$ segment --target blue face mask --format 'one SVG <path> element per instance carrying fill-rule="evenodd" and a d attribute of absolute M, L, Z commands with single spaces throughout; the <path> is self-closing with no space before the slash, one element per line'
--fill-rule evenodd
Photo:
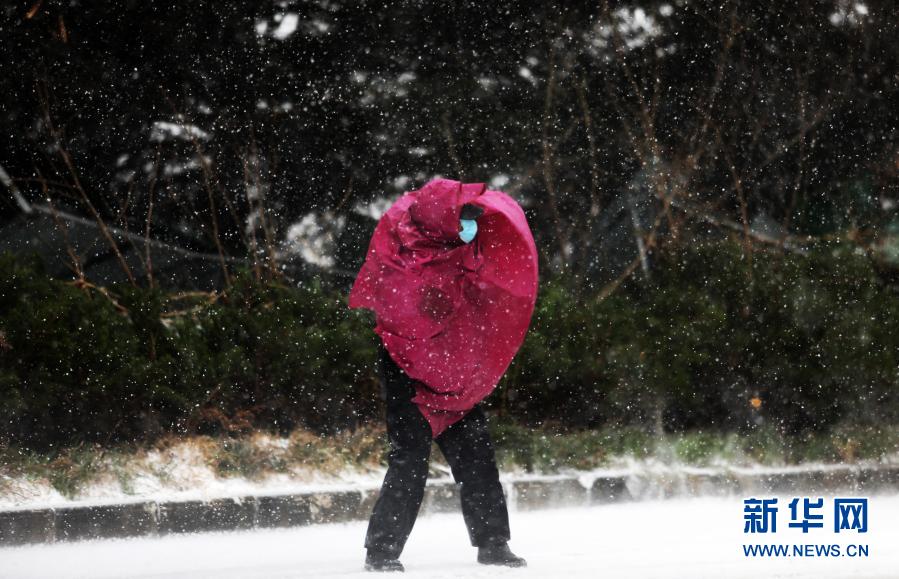
<path fill-rule="evenodd" d="M 477 232 L 477 221 L 472 219 L 461 219 L 460 222 L 463 229 L 459 232 L 459 236 L 466 244 L 471 242 L 474 238 Z"/>

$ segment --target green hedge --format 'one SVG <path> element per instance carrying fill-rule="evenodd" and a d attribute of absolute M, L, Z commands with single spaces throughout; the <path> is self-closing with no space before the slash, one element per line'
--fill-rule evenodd
<path fill-rule="evenodd" d="M 875 425 L 899 419 L 899 300 L 893 288 L 881 282 L 869 259 L 844 246 L 820 247 L 803 256 L 757 253 L 747 260 L 739 243 L 717 242 L 658 255 L 649 279 L 636 276 L 605 300 L 596 300 L 596 290 L 572 290 L 568 280 L 542 280 L 534 318 L 526 342 L 488 403 L 506 421 L 562 429 L 631 426 L 648 429 L 741 431 L 763 423 L 786 432 L 823 431 L 842 423 Z M 166 432 L 230 432 L 259 427 L 286 431 L 298 425 L 331 432 L 380 416 L 371 314 L 346 309 L 346 292 L 329 290 L 316 283 L 301 287 L 257 283 L 246 272 L 217 297 L 167 295 L 157 290 L 117 286 L 104 291 L 48 278 L 37 259 L 0 255 L 0 441 L 39 447 L 88 441 L 107 442 L 142 439 Z"/>
<path fill-rule="evenodd" d="M 345 427 L 370 417 L 377 410 L 377 384 L 372 367 L 375 353 L 370 321 L 364 314 L 348 310 L 339 299 L 316 284 L 301 288 L 256 284 L 248 274 L 241 275 L 227 292 L 210 304 L 206 295 L 183 300 L 154 290 L 120 286 L 109 288 L 108 294 L 48 278 L 36 260 L 0 255 L 0 326 L 7 346 L 0 351 L 0 438 L 40 446 L 86 440 L 104 442 L 131 440 L 170 431 L 231 431 L 262 426 L 288 430 L 300 424 L 322 430 Z"/>
<path fill-rule="evenodd" d="M 589 295 L 575 302 L 566 286 L 556 281 L 542 284 L 534 322 L 524 346 L 505 377 L 507 390 L 492 401 L 504 412 L 538 422 L 592 426 L 609 423 L 654 425 L 659 419 L 667 430 L 702 428 L 741 430 L 763 423 L 774 424 L 787 433 L 826 429 L 842 420 L 863 424 L 899 421 L 899 298 L 895 288 L 882 281 L 869 258 L 848 245 L 821 245 L 804 254 L 767 254 L 759 250 L 748 260 L 737 242 L 696 244 L 680 251 L 659 255 L 649 279 L 637 276 L 602 302 Z M 757 410 L 749 403 L 753 397 L 761 401 Z"/>

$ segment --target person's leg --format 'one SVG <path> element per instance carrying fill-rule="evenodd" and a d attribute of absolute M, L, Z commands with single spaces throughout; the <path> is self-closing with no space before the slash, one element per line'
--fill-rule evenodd
<path fill-rule="evenodd" d="M 472 545 L 480 547 L 506 543 L 510 537 L 508 510 L 495 460 L 494 449 L 489 434 L 486 417 L 480 405 L 476 405 L 462 420 L 453 424 L 437 437 L 436 441 L 450 466 L 455 480 L 460 486 L 462 512 Z"/>
<path fill-rule="evenodd" d="M 385 349 L 380 345 L 380 371 L 386 397 L 387 432 L 390 448 L 388 456 L 388 469 L 370 519 L 364 543 L 370 555 L 375 554 L 383 558 L 396 559 L 401 553 L 415 522 L 422 501 L 427 478 L 432 436 L 429 424 L 411 399 L 414 395 L 414 387 L 411 379 L 393 361 Z"/>

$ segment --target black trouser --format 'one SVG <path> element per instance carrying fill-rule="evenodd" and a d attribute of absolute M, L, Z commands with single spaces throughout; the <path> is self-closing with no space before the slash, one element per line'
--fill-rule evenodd
<path fill-rule="evenodd" d="M 411 399 L 415 395 L 413 381 L 392 359 L 380 343 L 379 371 L 386 400 L 387 431 L 390 447 L 387 473 L 370 519 L 365 541 L 365 548 L 398 557 L 402 551 L 414 524 L 422 501 L 428 473 L 432 436 L 429 424 Z M 462 514 L 473 546 L 509 541 L 510 536 L 507 506 L 500 482 L 485 415 L 480 405 L 476 405 L 463 419 L 451 425 L 435 439 L 450 466 L 455 480 L 460 486 Z"/>

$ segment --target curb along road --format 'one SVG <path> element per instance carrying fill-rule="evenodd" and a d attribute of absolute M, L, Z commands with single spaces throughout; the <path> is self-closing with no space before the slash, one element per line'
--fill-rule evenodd
<path fill-rule="evenodd" d="M 275 528 L 368 519 L 378 492 L 377 487 L 355 490 L 328 491 L 281 495 L 261 495 L 186 501 L 145 501 L 93 506 L 78 506 L 23 510 L 0 511 L 0 547 L 46 542 L 162 535 L 181 533 Z M 660 471 L 611 476 L 590 474 L 523 477 L 505 481 L 504 486 L 510 509 L 517 510 L 597 505 L 624 501 L 695 496 L 753 496 L 783 493 L 833 493 L 838 492 L 875 493 L 899 491 L 899 466 L 871 467 L 838 466 L 825 469 L 748 471 L 729 469 L 714 471 Z M 422 513 L 459 511 L 458 487 L 451 480 L 436 480 L 428 482 Z"/>

